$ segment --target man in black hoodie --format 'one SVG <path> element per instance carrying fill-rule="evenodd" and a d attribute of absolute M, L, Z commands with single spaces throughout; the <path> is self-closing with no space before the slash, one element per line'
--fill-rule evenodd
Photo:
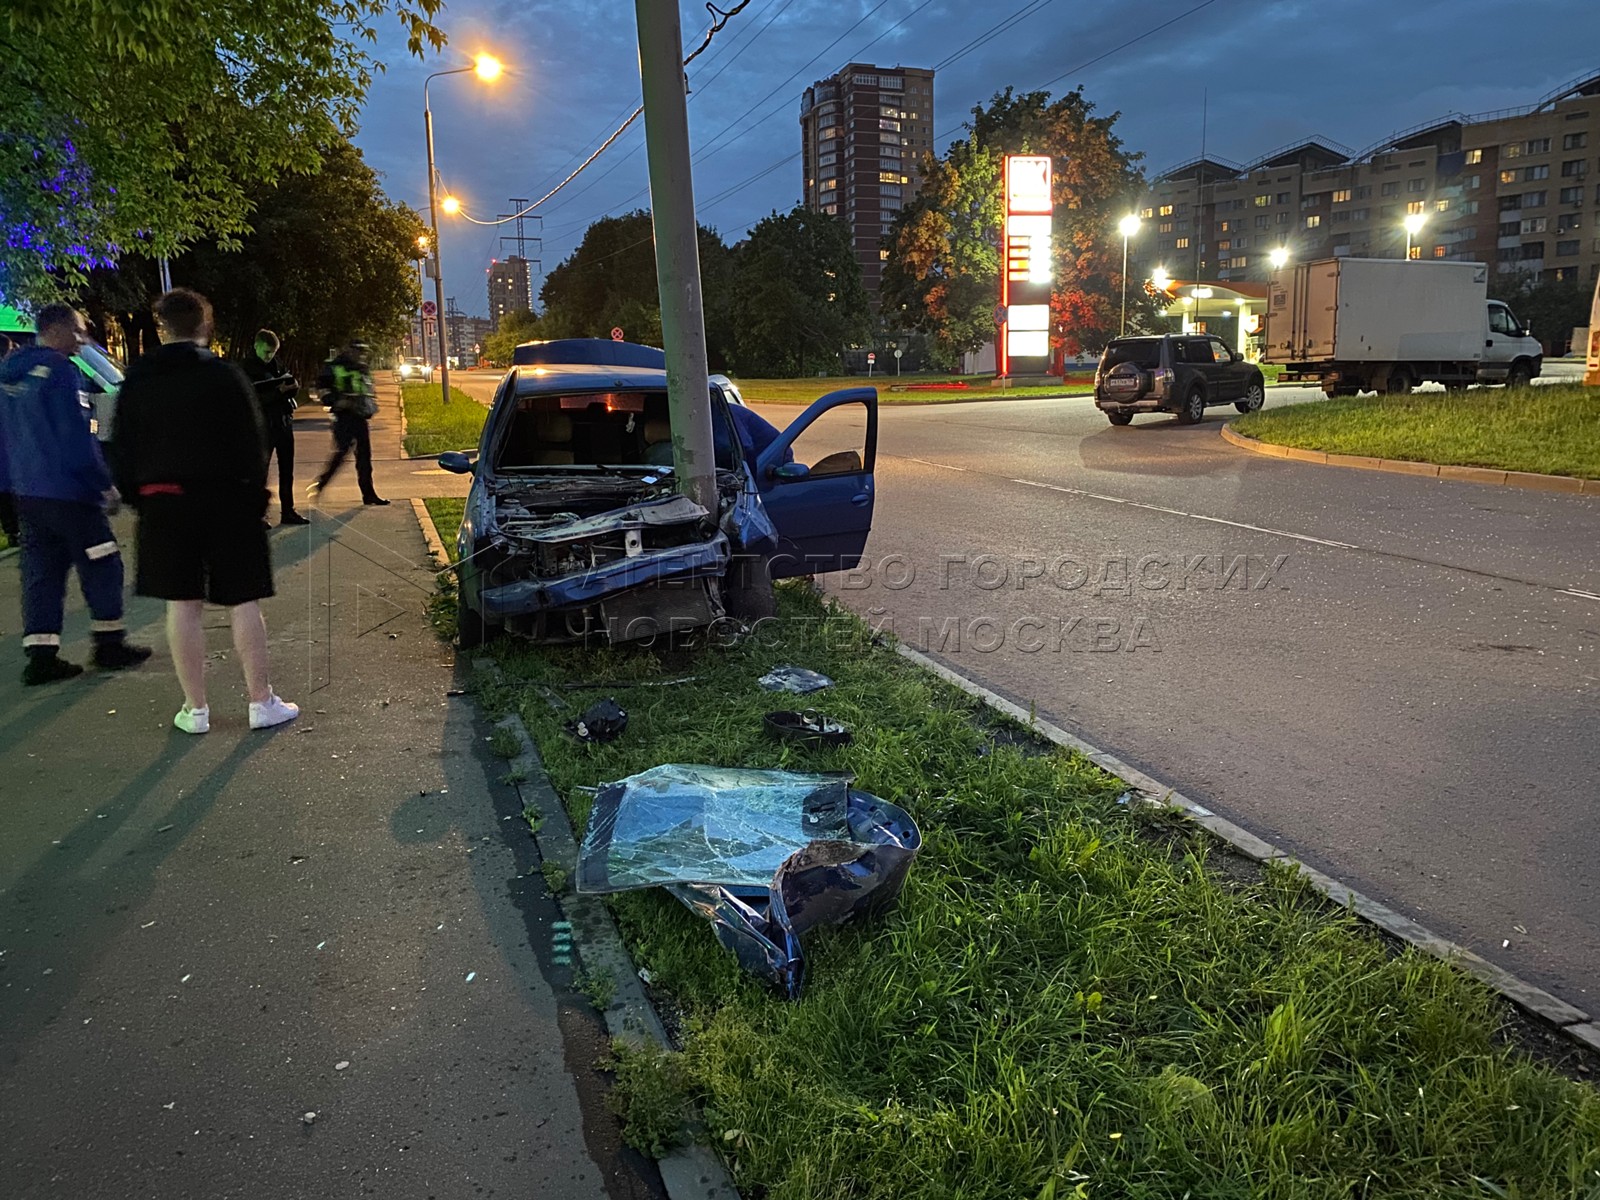
<path fill-rule="evenodd" d="M 270 455 L 276 453 L 278 465 L 280 523 L 284 525 L 304 525 L 310 522 L 295 510 L 293 483 L 294 455 L 294 415 L 298 382 L 282 365 L 276 357 L 281 342 L 273 330 L 262 328 L 256 335 L 252 353 L 243 359 L 241 366 L 254 387 L 266 430 Z"/>
<path fill-rule="evenodd" d="M 117 483 L 139 514 L 136 592 L 167 601 L 167 637 L 186 702 L 173 720 L 176 728 L 197 735 L 209 731 L 203 610 L 206 601 L 229 608 L 234 644 L 249 688 L 249 727 L 263 729 L 295 719 L 299 709 L 275 695 L 269 682 L 266 628 L 258 601 L 274 592 L 267 530 L 262 522 L 267 503 L 267 456 L 263 424 L 250 383 L 237 366 L 218 359 L 208 348 L 213 319 L 207 299 L 186 288 L 164 294 L 153 306 L 163 346 L 133 363 L 121 388 L 112 442 Z"/>

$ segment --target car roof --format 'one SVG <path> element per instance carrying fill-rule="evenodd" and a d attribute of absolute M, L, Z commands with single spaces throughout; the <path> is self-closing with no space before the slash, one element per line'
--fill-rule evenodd
<path fill-rule="evenodd" d="M 667 386 L 666 370 L 652 368 L 587 364 L 551 363 L 534 366 L 518 366 L 511 369 L 517 374 L 516 391 L 518 395 L 552 392 L 607 390 L 618 388 L 664 390 Z"/>

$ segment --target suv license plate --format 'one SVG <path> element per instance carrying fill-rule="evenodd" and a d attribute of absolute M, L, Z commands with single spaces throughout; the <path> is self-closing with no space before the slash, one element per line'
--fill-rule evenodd
<path fill-rule="evenodd" d="M 1127 392 L 1137 390 L 1138 386 L 1138 379 L 1124 376 L 1112 376 L 1105 381 L 1104 386 L 1107 391 Z"/>

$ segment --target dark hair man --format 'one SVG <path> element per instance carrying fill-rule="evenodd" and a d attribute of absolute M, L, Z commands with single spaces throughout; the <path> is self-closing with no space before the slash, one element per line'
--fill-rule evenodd
<path fill-rule="evenodd" d="M 367 361 L 368 349 L 366 342 L 353 339 L 344 350 L 325 364 L 317 382 L 323 401 L 333 412 L 335 449 L 321 474 L 308 488 L 308 495 L 314 504 L 321 492 L 343 463 L 353 447 L 355 454 L 357 477 L 363 501 L 365 505 L 386 505 L 390 502 L 377 495 L 373 482 L 369 421 L 377 412 L 376 394 Z"/>
<path fill-rule="evenodd" d="M 185 702 L 172 723 L 183 732 L 201 735 L 209 730 L 203 611 L 205 601 L 229 608 L 233 639 L 249 692 L 248 719 L 253 730 L 293 721 L 300 709 L 276 696 L 270 685 L 266 628 L 258 600 L 273 594 L 272 566 L 263 517 L 267 502 L 267 452 L 262 420 L 251 386 L 238 367 L 219 359 L 208 348 L 212 326 L 210 302 L 194 291 L 179 288 L 165 294 L 153 305 L 162 346 L 133 363 L 121 388 L 113 440 L 117 477 L 139 513 L 137 593 L 167 601 L 167 635 Z"/>
<path fill-rule="evenodd" d="M 284 525 L 304 525 L 310 522 L 295 510 L 293 483 L 294 455 L 294 416 L 299 381 L 281 365 L 276 356 L 281 344 L 273 330 L 263 328 L 256 334 L 252 353 L 245 357 L 241 365 L 245 374 L 254 387 L 267 435 L 270 459 L 276 453 L 278 468 L 280 523 Z"/>
<path fill-rule="evenodd" d="M 36 317 L 36 344 L 11 353 L 0 364 L 0 452 L 6 474 L 0 488 L 15 493 L 19 520 L 23 585 L 24 646 L 28 657 L 22 683 L 33 686 L 75 677 L 83 668 L 59 658 L 67 576 L 75 568 L 90 612 L 95 664 L 105 670 L 118 670 L 142 664 L 152 651 L 126 643 L 123 621 L 123 568 L 119 548 L 106 516 L 119 502 L 98 441 L 90 428 L 91 409 L 80 396 L 80 371 L 70 358 L 86 338 L 83 317 L 68 305 L 56 304 L 43 308 Z"/>

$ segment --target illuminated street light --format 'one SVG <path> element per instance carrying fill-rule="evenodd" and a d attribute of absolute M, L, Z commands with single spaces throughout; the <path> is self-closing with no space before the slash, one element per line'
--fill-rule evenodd
<path fill-rule="evenodd" d="M 1413 240 L 1426 223 L 1426 215 L 1422 213 L 1414 213 L 1406 216 L 1403 223 L 1407 235 L 1405 259 L 1410 259 Z"/>
<path fill-rule="evenodd" d="M 448 215 L 454 215 L 458 213 L 461 207 L 460 202 L 455 196 L 446 196 L 441 203 L 444 212 Z"/>
<path fill-rule="evenodd" d="M 1170 283 L 1170 277 L 1164 267 L 1158 266 L 1153 270 L 1151 282 L 1159 289 L 1163 291 L 1167 290 Z"/>
<path fill-rule="evenodd" d="M 1271 265 L 1276 269 L 1281 269 L 1287 262 L 1289 258 L 1289 252 L 1287 248 L 1281 246 L 1271 251 L 1270 256 Z"/>
<path fill-rule="evenodd" d="M 446 338 L 445 304 L 440 240 L 438 234 L 437 172 L 435 166 L 433 130 L 428 86 L 434 78 L 471 72 L 486 82 L 496 79 L 502 73 L 502 64 L 492 56 L 480 53 L 472 65 L 431 73 L 424 80 L 424 107 L 431 233 L 431 249 L 434 269 L 436 318 L 438 322 L 439 361 L 443 402 L 450 403 L 449 360 Z M 447 195 L 443 204 L 446 214 L 454 214 L 460 210 L 459 201 Z"/>
<path fill-rule="evenodd" d="M 1122 235 L 1124 246 L 1122 273 L 1122 312 L 1119 336 L 1126 334 L 1127 286 L 1127 270 L 1129 239 L 1140 231 L 1141 223 L 1140 218 L 1134 214 L 1129 214 L 1119 221 L 1119 229 Z"/>

